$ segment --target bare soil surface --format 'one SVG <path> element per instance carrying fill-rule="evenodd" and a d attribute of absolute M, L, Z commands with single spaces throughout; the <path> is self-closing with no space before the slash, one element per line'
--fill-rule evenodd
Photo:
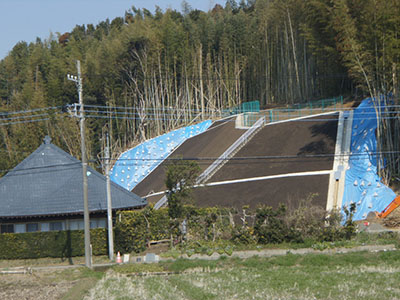
<path fill-rule="evenodd" d="M 0 260 L 0 271 L 5 274 L 0 274 L 0 299 L 12 300 L 16 299 L 37 300 L 58 299 L 69 300 L 82 299 L 89 289 L 95 285 L 99 277 L 96 277 L 96 273 L 92 271 L 88 272 L 84 266 L 85 257 L 74 257 L 70 259 L 54 258 L 26 259 L 12 260 Z M 103 265 L 110 262 L 106 256 L 93 256 L 93 263 L 97 265 Z M 6 274 L 13 272 L 17 271 L 21 272 L 31 270 L 25 274 Z"/>
<path fill-rule="evenodd" d="M 66 268 L 60 265 L 56 268 L 52 265 L 46 266 L 42 264 L 40 268 L 36 267 L 32 269 L 32 273 L 22 274 L 6 274 L 0 275 L 0 299 L 9 300 L 34 300 L 38 299 L 43 300 L 52 300 L 56 299 L 71 300 L 83 299 L 88 292 L 97 282 L 101 278 L 103 274 L 99 272 L 92 271 L 80 266 L 74 266 Z"/>
<path fill-rule="evenodd" d="M 60 299 L 76 282 L 67 280 L 53 281 L 52 274 L 54 273 L 36 273 L 34 274 L 16 274 L 0 275 L 0 299 L 9 300 L 36 299 L 47 300 Z"/>
<path fill-rule="evenodd" d="M 310 171 L 331 170 L 335 151 L 337 128 L 337 122 L 338 114 L 316 117 L 270 125 L 266 126 L 259 132 L 229 161 L 208 181 L 213 182 L 238 179 L 290 173 Z"/>
<path fill-rule="evenodd" d="M 308 198 L 312 199 L 312 204 L 326 208 L 327 193 L 329 180 L 329 175 L 313 176 L 292 177 L 248 182 L 198 188 L 193 190 L 196 205 L 203 207 L 217 206 L 228 207 L 234 207 L 240 209 L 245 205 L 249 205 L 251 209 L 261 205 L 271 206 L 276 208 L 281 202 L 289 207 L 297 208 L 300 201 Z"/>
<path fill-rule="evenodd" d="M 230 160 L 210 179 L 207 183 L 231 180 L 300 172 L 332 170 L 336 139 L 338 113 L 334 114 L 312 117 L 296 121 L 285 122 L 266 126 L 259 132 Z M 194 193 L 195 203 L 200 206 L 224 206 L 241 208 L 244 204 L 253 207 L 263 204 L 275 207 L 280 203 L 298 203 L 302 199 L 313 197 L 313 203 L 325 208 L 328 189 L 328 175 L 319 175 L 265 180 L 209 187 L 195 188 Z M 197 159 L 202 170 L 206 169 L 214 160 L 208 158 L 217 158 L 235 141 L 243 134 L 244 130 L 235 129 L 234 118 L 227 121 L 216 123 L 206 132 L 188 140 L 175 151 L 173 156 L 189 159 Z M 165 190 L 165 167 L 168 162 L 164 162 L 132 191 L 141 196 L 147 196 L 151 191 L 156 192 Z M 157 202 L 163 195 L 146 197 L 150 203 Z"/>
<path fill-rule="evenodd" d="M 235 141 L 245 132 L 245 130 L 239 129 L 235 129 L 235 118 L 231 118 L 223 121 L 216 122 L 205 132 L 187 140 L 181 146 L 177 148 L 171 156 L 180 158 L 197 160 L 201 169 L 204 170 L 218 157 Z M 168 160 L 162 163 L 131 191 L 136 194 L 143 197 L 147 195 L 151 192 L 157 192 L 165 190 L 165 172 Z M 162 196 L 148 198 L 148 202 L 157 202 Z"/>
<path fill-rule="evenodd" d="M 389 228 L 393 228 L 392 229 L 396 228 L 400 228 L 400 209 L 398 208 L 397 208 L 391 212 L 385 219 L 375 218 L 375 222 L 383 225 Z"/>
<path fill-rule="evenodd" d="M 230 160 L 207 182 L 215 182 L 300 172 L 332 170 L 335 147 L 337 128 L 337 114 L 332 114 L 266 126 L 258 133 Z M 300 201 L 311 197 L 313 204 L 325 208 L 329 183 L 329 175 L 293 177 L 255 181 L 199 188 L 194 190 L 196 204 L 200 206 L 220 206 L 241 208 L 244 204 L 254 208 L 261 205 L 276 207 L 281 203 L 291 206 L 297 207 Z"/>

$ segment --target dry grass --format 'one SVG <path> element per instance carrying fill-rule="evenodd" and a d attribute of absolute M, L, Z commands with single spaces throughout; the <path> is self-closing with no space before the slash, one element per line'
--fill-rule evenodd
<path fill-rule="evenodd" d="M 164 276 L 131 277 L 110 271 L 90 292 L 85 300 L 98 299 L 400 299 L 400 291 L 398 284 L 400 269 L 400 252 L 396 251 L 392 253 L 365 253 L 334 255 L 307 255 L 303 256 L 293 255 L 270 258 L 253 258 L 245 260 L 233 259 L 228 259 L 218 262 L 210 262 L 211 269 L 206 267 L 204 262 L 199 261 L 206 272 L 198 272 L 199 268 L 194 267 L 192 262 L 188 263 L 192 268 L 196 268 L 196 272 L 187 272 L 180 274 Z"/>

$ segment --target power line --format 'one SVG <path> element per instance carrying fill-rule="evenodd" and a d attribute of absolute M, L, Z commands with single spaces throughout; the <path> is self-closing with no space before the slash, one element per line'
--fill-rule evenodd
<path fill-rule="evenodd" d="M 144 118 L 138 117 L 111 116 L 95 115 L 92 114 L 85 117 L 92 118 L 104 119 L 123 120 L 140 120 L 161 121 L 165 121 L 169 120 L 174 121 L 183 119 L 187 118 L 184 115 L 173 118 L 153 117 L 149 117 L 145 116 Z M 325 122 L 338 121 L 338 118 L 316 118 L 311 115 L 302 115 L 303 119 L 295 119 L 300 115 L 294 115 L 287 118 L 281 117 L 275 117 L 273 121 L 267 122 L 272 124 L 276 122 L 282 121 L 301 122 Z M 399 119 L 398 115 L 393 117 L 385 117 L 379 119 L 381 120 L 388 120 Z M 353 120 L 376 120 L 376 118 L 372 117 L 370 118 L 353 118 Z M 235 122 L 235 120 L 231 120 L 227 122 Z M 231 116 L 234 117 L 234 115 Z"/>
<path fill-rule="evenodd" d="M 150 117 L 146 116 L 142 118 L 143 117 L 131 117 L 117 116 L 97 115 L 92 114 L 84 116 L 87 118 L 98 119 L 124 120 L 137 120 L 160 121 L 170 121 L 187 120 L 187 116 L 183 115 L 175 117 Z M 338 121 L 338 118 L 317 118 L 312 115 L 303 115 L 301 120 L 295 118 L 300 116 L 291 115 L 284 117 L 282 116 L 278 117 L 274 117 L 273 121 L 268 122 L 268 124 L 272 124 L 276 122 L 282 121 L 299 122 L 327 122 Z M 21 121 L 7 122 L 0 122 L 0 126 L 31 123 L 51 120 L 50 116 L 49 118 L 35 119 Z M 381 117 L 380 120 L 390 120 L 399 119 L 398 115 L 391 117 Z M 369 118 L 362 117 L 364 118 L 353 118 L 353 120 L 377 120 L 373 117 Z M 235 120 L 230 120 L 226 122 L 235 122 Z M 237 115 L 231 115 L 232 118 Z M 65 117 L 72 117 L 70 116 L 62 116 Z M 212 115 L 209 116 L 211 119 Z M 34 115 L 30 117 L 35 117 Z"/>
<path fill-rule="evenodd" d="M 365 157 L 371 157 L 375 158 L 384 154 L 399 154 L 400 151 L 381 151 L 379 152 L 356 153 L 337 155 L 333 154 L 329 154 L 287 155 L 263 156 L 231 157 L 233 158 L 207 157 L 179 157 L 157 158 L 136 158 L 114 159 L 116 166 L 140 166 L 139 162 L 146 164 L 149 162 L 166 162 L 166 163 L 174 161 L 180 162 L 181 161 L 195 161 L 202 165 L 207 165 L 215 161 L 228 161 L 233 163 L 231 164 L 239 164 L 243 163 L 248 164 L 252 162 L 256 163 L 260 163 L 260 161 L 268 161 L 268 163 L 282 163 L 281 160 L 290 160 L 290 163 L 306 163 L 318 161 L 319 163 L 323 159 L 333 160 L 334 158 L 347 157 L 357 160 L 365 159 Z"/>
<path fill-rule="evenodd" d="M 17 120 L 21 119 L 25 119 L 35 117 L 42 117 L 46 116 L 47 118 L 48 114 L 36 114 L 38 115 L 23 116 L 19 116 L 11 118 L 1 118 L 1 121 Z"/>
<path fill-rule="evenodd" d="M 138 108 L 126 107 L 116 107 L 117 109 L 136 110 L 136 112 L 122 111 L 86 110 L 92 114 L 86 116 L 90 118 L 108 119 L 143 120 L 173 120 L 186 119 L 187 115 L 175 116 L 177 112 L 187 113 L 196 112 L 200 113 L 200 110 L 177 109 L 171 108 L 158 109 L 160 113 L 153 113 L 158 110 L 154 108 L 148 108 L 141 112 L 137 112 Z M 17 116 L 20 114 L 25 114 L 30 112 L 34 112 L 48 110 L 60 109 L 62 107 L 49 107 L 47 108 L 1 113 L 0 116 L 11 116 L 7 118 L 0 118 L 0 126 L 27 123 L 33 122 L 46 121 L 50 119 L 50 114 L 38 114 Z M 302 111 L 308 111 L 309 109 L 294 109 L 278 108 L 273 110 L 262 111 L 258 114 L 267 114 L 270 112 L 278 114 L 274 118 L 283 120 L 289 117 L 295 118 L 298 111 L 300 116 L 302 116 Z M 387 109 L 400 107 L 399 105 L 384 106 L 384 109 L 379 113 L 381 120 L 386 120 L 397 119 L 397 116 L 391 116 L 391 115 L 400 113 L 400 110 L 391 111 Z M 305 122 L 314 121 L 335 121 L 336 119 L 329 118 L 329 119 L 320 117 L 317 119 L 311 114 L 309 115 L 303 115 L 303 117 L 310 117 L 295 121 Z M 352 120 L 367 120 L 376 119 L 376 111 L 366 111 L 362 117 L 356 117 Z M 206 117 L 212 117 L 220 115 L 221 111 L 206 111 Z M 108 106 L 90 105 L 86 107 L 111 109 L 114 107 Z M 324 108 L 324 111 L 328 110 L 334 112 L 343 109 Z M 54 112 L 53 115 L 59 115 L 63 112 Z M 49 116 L 48 118 L 34 119 L 32 118 L 44 117 Z M 322 109 L 310 109 L 319 112 Z M 286 115 L 279 117 L 279 113 Z M 143 112 L 144 116 L 140 116 Z"/>
<path fill-rule="evenodd" d="M 330 154 L 292 155 L 281 155 L 259 156 L 234 157 L 230 158 L 210 157 L 181 157 L 153 158 L 132 158 L 116 159 L 110 158 L 110 160 L 119 161 L 125 166 L 137 166 L 134 164 L 123 164 L 124 162 L 139 161 L 143 162 L 156 161 L 166 162 L 173 161 L 196 161 L 206 165 L 207 162 L 220 161 L 224 161 L 243 162 L 247 163 L 252 160 L 258 163 L 261 160 L 285 160 L 290 159 L 297 160 L 296 163 L 303 162 L 309 162 L 311 159 L 322 158 L 349 157 L 358 157 L 363 160 L 365 156 L 372 157 L 384 154 L 399 154 L 400 151 L 376 151 L 376 152 L 341 154 L 342 155 Z M 64 170 L 60 168 L 64 166 L 66 170 L 71 167 L 76 168 L 81 168 L 81 161 L 76 161 L 78 162 L 39 166 L 26 168 L 2 169 L 0 172 L 9 172 L 7 176 L 18 176 L 20 172 L 33 171 L 53 171 L 51 169 L 58 169 L 54 171 Z M 105 158 L 101 158 L 100 160 L 105 160 Z"/>
<path fill-rule="evenodd" d="M 50 118 L 46 118 L 42 119 L 37 119 L 33 120 L 19 121 L 15 122 L 1 123 L 0 121 L 0 126 L 11 125 L 19 124 L 23 124 L 37 122 L 50 120 Z"/>
<path fill-rule="evenodd" d="M 141 110 L 141 108 L 139 107 L 115 106 L 110 106 L 92 105 L 85 105 L 85 107 L 92 108 L 98 108 L 114 110 L 114 109 L 133 110 Z M 145 108 L 144 110 L 149 111 L 153 111 L 162 110 L 160 111 L 167 110 L 188 111 L 201 112 L 201 110 L 199 109 L 190 109 L 163 107 L 165 108 Z"/>
<path fill-rule="evenodd" d="M 384 154 L 399 154 L 400 151 L 378 151 L 374 152 L 362 153 L 342 154 L 340 155 L 330 154 L 295 155 L 282 155 L 260 156 L 234 157 L 230 158 L 210 157 L 186 157 L 182 158 L 178 157 L 158 158 L 146 158 L 110 159 L 115 161 L 119 160 L 121 164 L 117 165 L 130 166 L 140 166 L 133 163 L 129 163 L 125 164 L 125 162 L 147 162 L 151 161 L 156 162 L 166 162 L 166 163 L 174 161 L 180 162 L 181 161 L 195 161 L 202 165 L 208 165 L 214 161 L 230 161 L 234 164 L 243 164 L 260 163 L 260 161 L 265 160 L 271 163 L 283 163 L 279 160 L 293 160 L 288 163 L 308 163 L 317 161 L 321 163 L 321 159 L 326 158 L 332 160 L 339 157 L 351 157 L 354 159 L 364 159 L 366 156 L 371 157 L 375 157 Z M 20 173 L 25 173 L 23 175 L 35 174 L 39 173 L 61 171 L 71 169 L 81 168 L 81 161 L 65 164 L 57 164 L 34 167 L 13 169 L 4 169 L 0 170 L 1 174 L 8 172 L 6 176 L 20 176 Z M 27 173 L 27 171 L 38 171 L 36 172 Z M 99 159 L 104 160 L 105 158 Z"/>
<path fill-rule="evenodd" d="M 0 112 L 0 116 L 5 116 L 17 114 L 22 114 L 35 112 L 49 110 L 56 109 L 60 109 L 63 107 L 59 106 L 54 106 L 56 107 L 39 108 L 29 110 L 25 110 L 10 112 Z"/>
<path fill-rule="evenodd" d="M 156 108 L 152 108 L 148 107 L 143 109 L 143 108 L 131 106 L 118 106 L 96 105 L 86 105 L 85 103 L 84 107 L 91 108 L 97 108 L 113 110 L 117 109 L 120 110 L 133 110 L 156 111 L 178 111 L 191 112 L 189 111 L 198 112 L 202 111 L 199 109 L 190 109 L 170 107 Z M 25 110 L 9 112 L 0 112 L 0 116 L 5 116 L 17 114 L 24 114 L 33 112 L 49 110 L 62 109 L 64 106 L 53 106 L 55 107 L 40 108 L 29 110 Z M 379 105 L 374 108 L 386 110 L 392 108 L 400 108 L 400 105 Z M 283 110 L 281 111 L 292 110 L 300 110 L 297 108 L 289 108 L 280 107 L 270 109 L 276 111 Z M 334 111 L 339 110 L 350 110 L 353 108 L 343 108 L 325 107 L 324 110 L 330 110 Z M 233 107 L 229 108 L 225 108 L 217 109 L 217 111 L 222 110 L 226 110 L 235 109 L 238 107 Z M 314 110 L 313 106 L 309 108 L 300 108 L 305 110 L 310 109 Z M 300 105 L 309 103 L 307 102 L 303 103 L 299 103 Z M 66 105 L 66 107 L 72 107 L 72 105 Z M 398 113 L 398 110 L 394 111 Z M 318 106 L 316 109 L 319 110 Z"/>
<path fill-rule="evenodd" d="M 243 77 L 239 77 L 231 76 L 233 77 L 221 76 L 193 76 L 171 75 L 170 74 L 159 76 L 157 75 L 153 77 L 147 76 L 143 76 L 142 77 L 140 73 L 137 77 L 143 80 L 153 81 L 156 79 L 158 83 L 158 81 L 166 79 L 186 80 L 191 81 L 211 81 L 215 82 L 223 80 L 230 81 L 244 81 Z M 278 74 L 273 78 L 294 78 L 298 77 L 307 78 L 316 78 L 314 77 L 323 78 L 348 78 L 348 74 L 344 73 L 327 73 L 325 74 L 288 74 Z M 92 74 L 84 74 L 88 79 L 93 78 L 100 79 L 98 78 L 109 79 L 114 79 L 117 81 L 127 81 L 122 73 L 122 75 L 118 77 L 114 75 Z M 269 78 L 271 77 L 264 74 L 257 74 L 257 78 Z M 253 76 L 245 76 L 250 78 Z"/>
<path fill-rule="evenodd" d="M 18 176 L 22 175 L 19 173 L 29 171 L 34 171 L 38 170 L 40 172 L 42 171 L 46 171 L 50 172 L 53 170 L 48 170 L 52 168 L 57 168 L 57 171 L 61 171 L 60 167 L 65 167 L 65 169 L 73 169 L 69 167 L 76 166 L 80 167 L 81 162 L 73 162 L 75 163 L 63 164 L 59 164 L 40 166 L 36 167 L 22 168 L 4 169 L 0 170 L 1 174 L 2 173 L 8 172 L 6 176 Z M 35 174 L 39 172 L 37 172 L 34 172 Z M 26 175 L 28 174 L 23 174 Z"/>

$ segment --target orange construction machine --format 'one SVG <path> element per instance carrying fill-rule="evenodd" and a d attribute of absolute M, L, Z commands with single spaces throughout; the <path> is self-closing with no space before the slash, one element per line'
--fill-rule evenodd
<path fill-rule="evenodd" d="M 397 196 L 382 212 L 378 213 L 376 213 L 377 217 L 381 218 L 385 218 L 386 217 L 394 210 L 398 207 L 400 206 L 400 196 Z"/>

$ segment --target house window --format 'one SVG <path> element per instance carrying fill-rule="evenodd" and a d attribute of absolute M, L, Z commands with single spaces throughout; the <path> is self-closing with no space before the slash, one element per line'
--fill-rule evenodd
<path fill-rule="evenodd" d="M 0 233 L 14 233 L 14 224 L 1 224 L 0 229 Z"/>
<path fill-rule="evenodd" d="M 104 219 L 94 219 L 90 220 L 90 227 L 91 229 L 98 228 L 106 228 L 106 220 Z"/>
<path fill-rule="evenodd" d="M 39 231 L 39 224 L 37 223 L 27 223 L 26 226 L 26 232 L 34 232 Z"/>
<path fill-rule="evenodd" d="M 84 221 L 82 220 L 70 220 L 69 222 L 69 226 L 70 230 L 83 230 L 84 228 Z"/>
<path fill-rule="evenodd" d="M 90 229 L 92 229 L 97 228 L 97 220 L 90 220 Z"/>
<path fill-rule="evenodd" d="M 40 226 L 41 231 L 44 232 L 48 232 L 50 230 L 49 227 L 49 223 L 41 223 Z"/>
<path fill-rule="evenodd" d="M 98 228 L 106 228 L 106 219 L 99 219 L 98 222 Z"/>
<path fill-rule="evenodd" d="M 21 223 L 19 224 L 15 224 L 14 231 L 15 229 L 15 233 L 25 233 L 26 231 L 26 224 Z"/>
<path fill-rule="evenodd" d="M 63 230 L 63 226 L 62 222 L 51 222 L 50 225 L 50 231 L 58 231 Z"/>

